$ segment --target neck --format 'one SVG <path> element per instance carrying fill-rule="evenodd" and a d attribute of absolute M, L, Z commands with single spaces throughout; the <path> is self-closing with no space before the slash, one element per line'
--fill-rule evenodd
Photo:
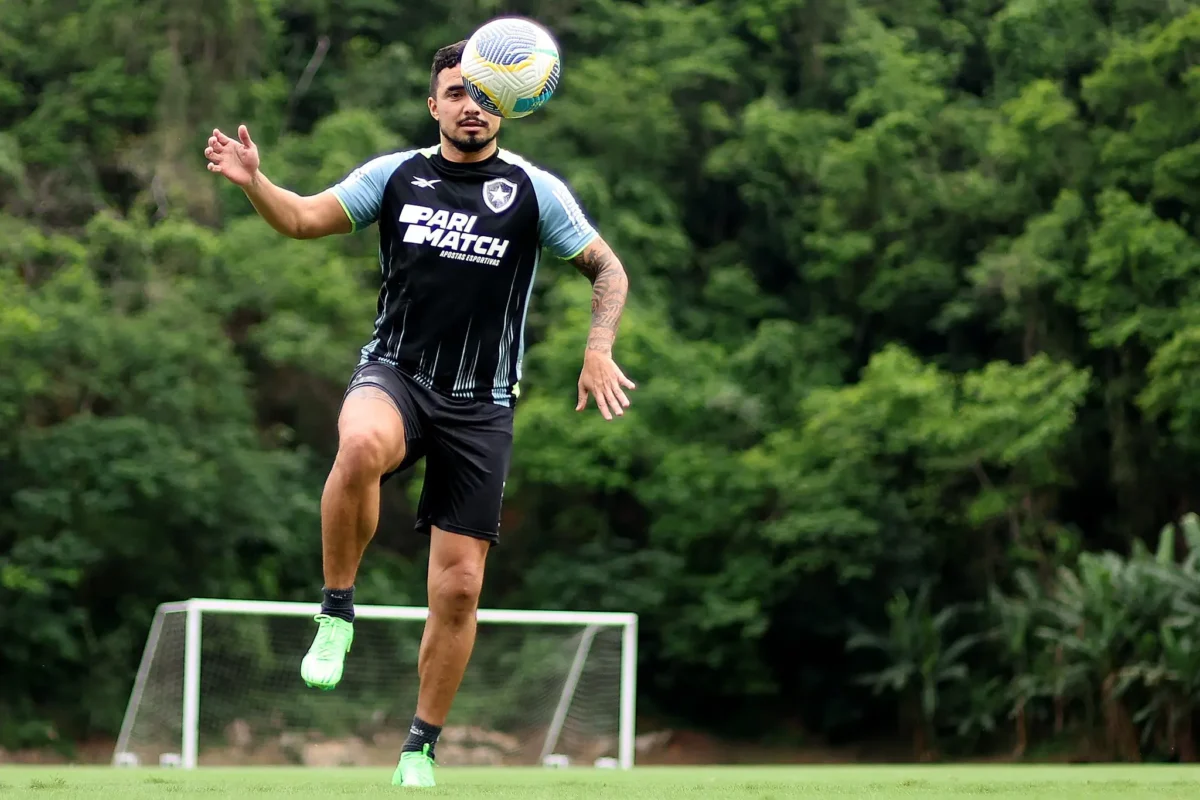
<path fill-rule="evenodd" d="M 454 143 L 444 136 L 441 136 L 441 155 L 448 161 L 462 163 L 471 163 L 485 160 L 495 154 L 498 148 L 495 138 L 479 151 L 467 152 L 460 150 Z"/>

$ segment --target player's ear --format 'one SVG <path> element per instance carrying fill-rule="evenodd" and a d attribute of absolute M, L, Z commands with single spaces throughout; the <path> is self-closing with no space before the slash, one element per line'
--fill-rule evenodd
<path fill-rule="evenodd" d="M 436 120 L 438 119 L 438 115 L 436 109 L 436 102 L 434 98 L 430 97 L 426 99 L 429 111 L 432 117 Z"/>

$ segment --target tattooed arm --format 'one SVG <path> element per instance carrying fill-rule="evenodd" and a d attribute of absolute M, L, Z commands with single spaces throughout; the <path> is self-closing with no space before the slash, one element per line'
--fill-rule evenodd
<path fill-rule="evenodd" d="M 610 247 L 602 238 L 598 237 L 572 261 L 577 269 L 593 283 L 592 311 L 592 323 L 587 342 L 587 350 L 611 354 L 612 348 L 625 303 L 628 289 L 628 280 L 623 266 Z"/>
<path fill-rule="evenodd" d="M 597 237 L 571 263 L 593 283 L 592 320 L 585 351 L 584 364 L 579 380 L 577 411 L 582 411 L 586 406 L 589 393 L 595 396 L 597 405 L 605 419 L 611 420 L 613 412 L 619 417 L 630 404 L 622 387 L 634 390 L 635 386 L 621 371 L 612 359 L 612 349 L 628 292 L 628 278 L 620 261 L 602 238 Z"/>

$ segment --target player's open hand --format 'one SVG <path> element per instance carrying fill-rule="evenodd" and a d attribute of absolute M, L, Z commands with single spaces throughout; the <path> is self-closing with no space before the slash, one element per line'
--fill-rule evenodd
<path fill-rule="evenodd" d="M 587 350 L 578 384 L 578 402 L 575 411 L 581 411 L 586 408 L 589 394 L 594 396 L 598 408 L 605 420 L 612 420 L 614 415 L 623 416 L 623 410 L 631 405 L 622 387 L 632 390 L 636 388 L 635 384 L 624 375 L 608 353 L 596 350 Z"/>
<path fill-rule="evenodd" d="M 209 171 L 223 175 L 235 185 L 246 186 L 252 181 L 259 168 L 260 162 L 257 147 L 253 142 L 245 125 L 240 125 L 237 132 L 238 138 L 233 140 L 218 129 L 214 129 L 204 153 L 209 162 L 207 166 Z"/>

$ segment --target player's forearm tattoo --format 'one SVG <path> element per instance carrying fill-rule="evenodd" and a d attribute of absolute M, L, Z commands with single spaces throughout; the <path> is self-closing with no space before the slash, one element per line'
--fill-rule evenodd
<path fill-rule="evenodd" d="M 611 351 L 625 303 L 628 289 L 628 281 L 624 268 L 609 246 L 602 239 L 572 260 L 577 269 L 593 283 L 592 312 L 592 322 L 586 349 L 607 352 Z"/>

